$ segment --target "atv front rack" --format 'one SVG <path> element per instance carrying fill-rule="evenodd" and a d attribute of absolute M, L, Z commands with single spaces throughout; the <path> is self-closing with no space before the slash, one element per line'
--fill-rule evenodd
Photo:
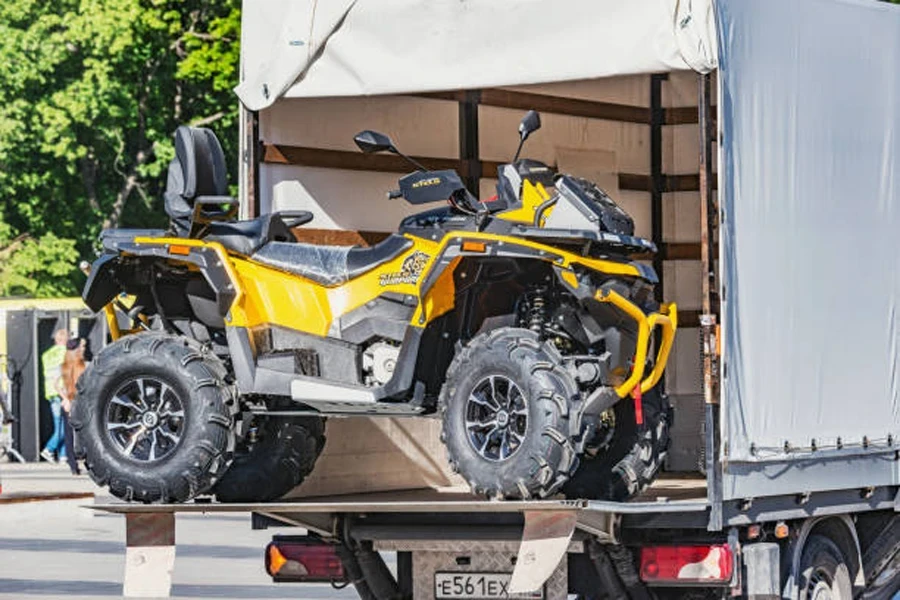
<path fill-rule="evenodd" d="M 613 290 L 599 290 L 594 297 L 597 301 L 611 304 L 630 316 L 638 324 L 638 331 L 633 370 L 628 378 L 614 389 L 621 399 L 639 389 L 641 394 L 647 392 L 659 382 L 666 365 L 674 340 L 677 324 L 677 307 L 675 303 L 662 304 L 659 312 L 647 315 L 636 305 Z M 651 336 L 657 326 L 661 328 L 662 336 L 654 364 L 648 375 L 644 377 Z"/>

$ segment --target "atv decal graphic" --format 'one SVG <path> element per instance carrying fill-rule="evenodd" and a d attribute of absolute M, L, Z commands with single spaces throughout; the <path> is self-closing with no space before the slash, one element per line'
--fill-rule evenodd
<path fill-rule="evenodd" d="M 420 251 L 417 251 L 404 260 L 400 272 L 382 274 L 379 280 L 380 286 L 387 286 L 405 283 L 408 284 L 415 284 L 419 277 L 430 256 Z"/>

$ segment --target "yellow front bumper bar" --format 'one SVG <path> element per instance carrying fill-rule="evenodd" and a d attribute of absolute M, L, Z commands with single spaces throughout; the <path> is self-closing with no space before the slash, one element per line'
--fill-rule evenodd
<path fill-rule="evenodd" d="M 673 344 L 678 321 L 676 303 L 660 305 L 660 312 L 647 315 L 636 305 L 613 290 L 600 290 L 593 296 L 598 302 L 610 303 L 634 319 L 638 326 L 638 331 L 633 369 L 631 373 L 625 381 L 615 388 L 617 395 L 623 398 L 634 392 L 638 385 L 642 395 L 658 383 L 664 370 Z M 651 334 L 657 326 L 661 328 L 662 336 L 654 365 L 649 374 L 644 377 Z"/>

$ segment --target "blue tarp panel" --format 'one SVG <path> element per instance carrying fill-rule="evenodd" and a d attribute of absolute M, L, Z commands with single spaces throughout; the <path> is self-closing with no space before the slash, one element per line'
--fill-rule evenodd
<path fill-rule="evenodd" d="M 721 256 L 724 351 L 722 426 L 725 458 L 730 463 L 788 463 L 826 456 L 850 465 L 859 454 L 886 453 L 890 442 L 900 445 L 900 313 L 900 12 L 900 6 L 863 0 L 720 0 L 716 1 L 719 53 Z M 887 466 L 877 477 L 896 480 L 896 467 Z M 839 482 L 826 477 L 810 486 L 839 487 Z M 855 473 L 846 473 L 847 484 L 855 484 Z"/>

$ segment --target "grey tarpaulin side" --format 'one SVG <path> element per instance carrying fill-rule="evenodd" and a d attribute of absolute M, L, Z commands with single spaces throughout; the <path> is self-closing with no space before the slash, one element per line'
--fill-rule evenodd
<path fill-rule="evenodd" d="M 689 69 L 707 72 L 715 67 L 710 0 L 557 0 L 551 3 L 532 0 L 337 0 L 267 0 L 263 2 L 244 0 L 242 18 L 242 83 L 235 91 L 248 109 L 261 111 L 281 97 L 314 97 L 374 95 L 532 84 Z"/>
<path fill-rule="evenodd" d="M 719 51 L 720 137 L 720 193 L 724 212 L 720 238 L 724 329 L 722 423 L 727 472 L 746 476 L 725 478 L 725 498 L 792 492 L 802 479 L 809 490 L 897 483 L 897 466 L 890 446 L 900 444 L 900 354 L 900 77 L 900 7 L 867 0 L 717 0 L 716 9 Z M 825 458 L 834 465 L 825 477 L 805 478 L 804 471 L 820 469 Z M 880 454 L 882 459 L 860 463 L 863 454 Z"/>

